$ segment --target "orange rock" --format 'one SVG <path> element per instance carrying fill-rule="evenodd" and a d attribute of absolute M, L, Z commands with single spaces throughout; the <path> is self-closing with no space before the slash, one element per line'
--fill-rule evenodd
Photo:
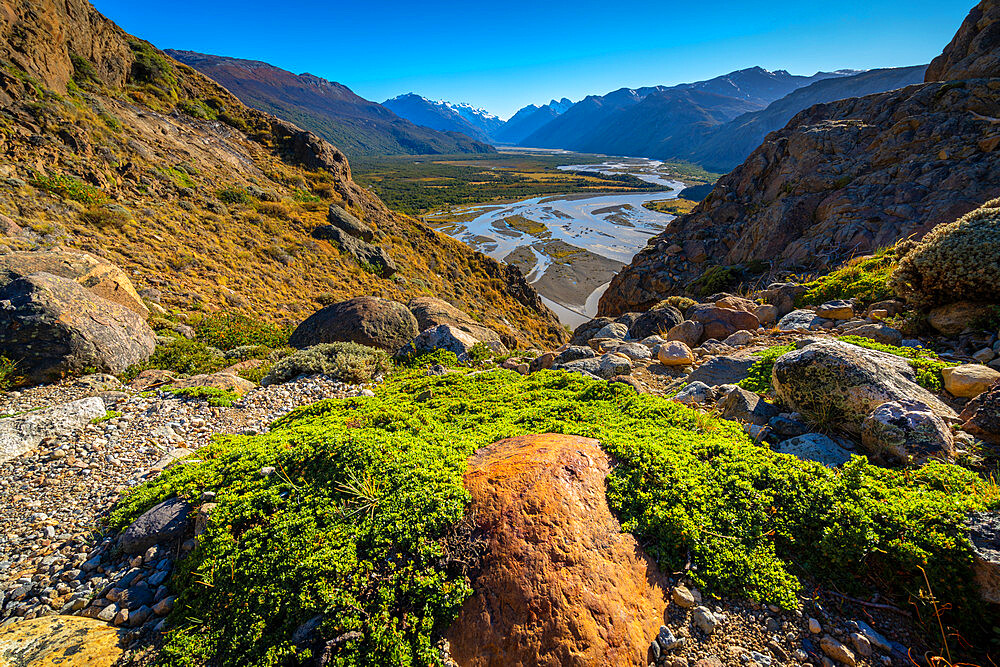
<path fill-rule="evenodd" d="M 0 667 L 93 667 L 110 667 L 118 662 L 124 655 L 120 645 L 120 631 L 104 622 L 77 616 L 48 616 L 25 621 L 18 621 L 0 630 Z"/>
<path fill-rule="evenodd" d="M 479 576 L 474 581 L 475 594 L 466 602 L 448 633 L 452 658 L 462 667 L 510 666 L 623 665 L 647 666 L 649 645 L 662 623 L 669 590 L 662 575 L 631 534 L 625 534 L 607 506 L 604 480 L 611 467 L 608 458 L 595 439 L 548 434 L 507 439 L 480 449 L 470 461 L 464 484 L 473 497 L 470 514 L 487 537 L 488 545 Z"/>

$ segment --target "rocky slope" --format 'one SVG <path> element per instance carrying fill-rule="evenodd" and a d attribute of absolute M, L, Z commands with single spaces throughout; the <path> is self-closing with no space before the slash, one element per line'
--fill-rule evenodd
<path fill-rule="evenodd" d="M 406 300 L 421 294 L 438 294 L 520 341 L 562 337 L 562 330 L 517 271 L 485 257 L 407 217 L 390 212 L 376 197 L 354 183 L 345 155 L 313 133 L 246 106 L 218 84 L 125 33 L 82 0 L 63 3 L 8 0 L 1 4 L 6 21 L 0 24 L 0 96 L 4 187 L 0 192 L 0 246 L 16 250 L 62 245 L 85 249 L 124 268 L 139 288 L 168 308 L 209 310 L 234 309 L 295 321 L 322 302 L 364 293 Z M 313 232 L 348 219 L 345 214 L 368 228 L 370 241 Z"/>
<path fill-rule="evenodd" d="M 863 254 L 911 235 L 921 236 L 937 223 L 951 220 L 1000 194 L 1000 77 L 999 69 L 988 69 L 991 58 L 978 52 L 989 44 L 994 26 L 987 18 L 997 14 L 996 0 L 984 0 L 973 12 L 980 30 L 977 37 L 967 37 L 968 23 L 944 53 L 949 62 L 965 63 L 971 57 L 977 68 L 950 70 L 939 63 L 928 69 L 927 83 L 877 95 L 817 105 L 797 114 L 782 131 L 774 133 L 735 170 L 721 179 L 706 199 L 649 243 L 615 279 L 601 300 L 600 313 L 609 315 L 647 308 L 666 296 L 700 288 L 713 290 L 762 270 L 811 271 L 830 267 L 851 256 Z M 971 72 L 982 78 L 951 79 Z M 692 285 L 702 275 L 712 280 Z M 962 49 L 976 52 L 963 58 Z"/>
<path fill-rule="evenodd" d="M 425 127 L 400 117 L 384 106 L 362 98 L 345 86 L 310 74 L 294 74 L 263 62 L 209 55 L 189 51 L 167 50 L 169 56 L 196 69 L 223 86 L 246 104 L 294 123 L 323 137 L 351 156 L 356 155 L 434 154 L 449 153 L 478 153 L 492 151 L 489 146 L 472 139 L 473 135 L 437 131 L 442 128 Z"/>

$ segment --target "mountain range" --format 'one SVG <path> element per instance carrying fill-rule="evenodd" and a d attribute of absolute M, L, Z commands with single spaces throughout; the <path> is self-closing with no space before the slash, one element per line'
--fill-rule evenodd
<path fill-rule="evenodd" d="M 386 107 L 358 96 L 346 86 L 309 74 L 296 75 L 263 62 L 168 49 L 168 55 L 213 79 L 250 106 L 275 115 L 314 132 L 337 146 L 348 155 L 475 153 L 493 152 L 493 148 L 488 144 L 456 131 L 442 131 L 401 118 Z"/>
<path fill-rule="evenodd" d="M 454 103 L 443 101 L 434 101 L 412 93 L 407 93 L 385 101 L 381 105 L 398 115 L 422 126 L 445 132 L 457 132 L 484 142 L 492 142 L 494 133 L 505 124 L 501 119 L 485 110 L 466 103 Z"/>

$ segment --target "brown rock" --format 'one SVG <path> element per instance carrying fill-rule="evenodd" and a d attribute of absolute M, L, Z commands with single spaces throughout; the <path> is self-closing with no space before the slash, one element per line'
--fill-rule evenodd
<path fill-rule="evenodd" d="M 717 307 L 735 310 L 739 310 L 752 313 L 756 310 L 757 304 L 750 300 L 740 297 L 732 295 L 728 295 L 719 299 L 714 302 Z"/>
<path fill-rule="evenodd" d="M 825 654 L 832 659 L 852 667 L 856 667 L 856 659 L 853 653 L 845 646 L 840 642 L 829 635 L 824 635 L 820 641 L 820 647 Z"/>
<path fill-rule="evenodd" d="M 470 334 L 476 339 L 485 343 L 499 343 L 503 342 L 499 333 L 475 321 L 466 313 L 441 299 L 433 297 L 418 297 L 410 301 L 407 305 L 417 322 L 419 331 L 423 331 L 439 324 L 448 324 Z"/>
<path fill-rule="evenodd" d="M 482 448 L 471 458 L 464 482 L 472 497 L 471 514 L 489 542 L 480 574 L 474 582 L 474 592 L 447 633 L 453 659 L 464 667 L 498 666 L 631 665 L 646 667 L 650 639 L 656 636 L 667 604 L 665 580 L 633 537 L 625 533 L 607 507 L 604 480 L 610 468 L 608 458 L 594 439 L 548 434 L 508 439 Z"/>
<path fill-rule="evenodd" d="M 983 304 L 962 301 L 933 308 L 928 314 L 928 323 L 941 334 L 949 336 L 956 336 L 969 327 L 972 322 L 983 315 L 986 311 L 987 306 Z"/>
<path fill-rule="evenodd" d="M 693 308 L 687 313 L 688 319 L 701 323 L 704 327 L 703 340 L 710 339 L 723 340 L 737 331 L 742 330 L 756 331 L 760 324 L 754 313 L 741 310 L 736 310 L 714 306 L 701 305 Z"/>
<path fill-rule="evenodd" d="M 984 0 L 971 10 L 952 41 L 946 46 L 942 54 L 935 58 L 928 67 L 924 77 L 926 81 L 946 81 L 960 79 L 991 77 L 1000 77 L 1000 4 L 994 0 Z"/>
<path fill-rule="evenodd" d="M 169 386 L 174 389 L 200 387 L 207 387 L 219 389 L 242 395 L 255 388 L 257 384 L 233 374 L 225 372 L 218 372 L 211 374 L 201 374 L 173 381 Z"/>
<path fill-rule="evenodd" d="M 994 444 L 1000 444 L 1000 382 L 997 382 L 966 405 L 959 418 L 965 431 L 987 442 Z"/>
<path fill-rule="evenodd" d="M 695 360 L 692 350 L 684 343 L 680 341 L 671 341 L 662 344 L 658 347 L 657 356 L 660 364 L 666 366 L 692 366 Z"/>
<path fill-rule="evenodd" d="M 397 302 L 372 296 L 363 296 L 330 305 L 316 312 L 300 324 L 291 335 L 289 342 L 292 347 L 303 348 L 322 343 L 343 342 L 354 342 L 388 351 L 395 352 L 411 341 L 419 333 L 416 319 L 407 307 Z"/>
<path fill-rule="evenodd" d="M 76 616 L 58 616 L 54 615 L 30 620 L 23 620 L 0 629 L 0 667 L 50 667 L 56 665 L 63 667 L 110 667 L 118 662 L 124 655 L 120 645 L 121 633 L 106 623 L 93 619 Z"/>
<path fill-rule="evenodd" d="M 954 367 L 942 369 L 942 376 L 946 390 L 956 397 L 974 398 L 985 391 L 1000 379 L 1000 372 L 987 366 L 976 364 L 966 364 Z"/>
<path fill-rule="evenodd" d="M 704 333 L 704 325 L 699 322 L 691 320 L 686 320 L 673 327 L 667 333 L 665 338 L 669 341 L 678 341 L 682 342 L 689 347 L 696 347 L 701 340 Z"/>
<path fill-rule="evenodd" d="M 776 323 L 778 316 L 778 310 L 776 306 L 769 304 L 762 304 L 757 306 L 752 312 L 756 315 L 761 325 L 766 326 L 772 325 Z"/>
<path fill-rule="evenodd" d="M 167 370 L 157 369 L 148 369 L 139 373 L 128 385 L 131 390 L 138 392 L 142 392 L 169 384 L 176 378 L 176 373 Z"/>

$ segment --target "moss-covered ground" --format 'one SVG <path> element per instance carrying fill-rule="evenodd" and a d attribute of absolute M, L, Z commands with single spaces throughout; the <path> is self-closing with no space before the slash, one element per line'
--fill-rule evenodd
<path fill-rule="evenodd" d="M 336 641 L 332 665 L 436 664 L 434 643 L 472 589 L 460 569 L 452 567 L 446 543 L 463 517 L 468 498 L 461 481 L 467 457 L 479 447 L 505 437 L 554 431 L 597 438 L 618 463 L 607 481 L 609 504 L 666 570 L 676 571 L 691 559 L 693 578 L 713 593 L 743 595 L 788 607 L 795 607 L 803 576 L 833 582 L 844 590 L 876 584 L 901 604 L 919 603 L 927 593 L 922 567 L 937 599 L 962 613 L 944 617 L 945 624 L 963 623 L 962 636 L 973 639 L 981 629 L 970 581 L 971 554 L 961 523 L 968 512 L 1000 505 L 996 486 L 959 467 L 931 462 L 918 469 L 890 470 L 873 466 L 859 456 L 837 471 L 754 445 L 738 426 L 657 397 L 635 394 L 630 388 L 548 370 L 525 377 L 506 371 L 428 376 L 420 370 L 401 370 L 379 387 L 375 397 L 324 401 L 289 414 L 264 436 L 223 436 L 198 452 L 198 461 L 175 467 L 126 495 L 109 518 L 110 528 L 120 529 L 158 501 L 178 494 L 197 503 L 204 491 L 215 491 L 217 505 L 195 551 L 179 567 L 171 585 L 179 596 L 161 659 L 166 664 L 286 664 L 308 657 L 289 640 L 298 625 L 321 614 L 320 638 Z"/>

